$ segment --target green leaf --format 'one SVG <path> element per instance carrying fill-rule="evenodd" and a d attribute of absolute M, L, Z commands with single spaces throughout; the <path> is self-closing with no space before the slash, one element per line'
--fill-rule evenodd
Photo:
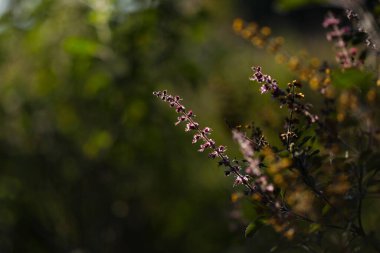
<path fill-rule="evenodd" d="M 257 219 L 253 222 L 252 222 L 246 227 L 245 232 L 245 236 L 246 238 L 253 237 L 256 233 L 263 225 L 263 223 L 261 219 Z"/>
<path fill-rule="evenodd" d="M 245 232 L 245 236 L 246 238 L 251 237 L 257 232 L 257 228 L 256 223 L 251 223 L 246 227 Z"/>
<path fill-rule="evenodd" d="M 300 147 L 304 145 L 305 143 L 311 139 L 311 136 L 307 136 L 303 138 L 299 144 Z"/>
<path fill-rule="evenodd" d="M 100 46 L 97 42 L 83 38 L 79 38 L 71 37 L 64 42 L 64 49 L 69 53 L 74 55 L 91 56 L 95 56 L 98 51 Z"/>
<path fill-rule="evenodd" d="M 323 216 L 327 214 L 327 213 L 331 208 L 331 206 L 327 204 L 323 207 L 322 212 L 322 214 Z"/>
<path fill-rule="evenodd" d="M 280 11 L 290 11 L 298 9 L 304 7 L 308 5 L 315 4 L 321 4 L 326 3 L 326 0 L 277 0 L 275 4 L 276 9 Z"/>
<path fill-rule="evenodd" d="M 312 223 L 314 224 L 310 224 L 309 229 L 309 233 L 313 233 L 320 230 L 321 226 L 320 224 Z"/>
<path fill-rule="evenodd" d="M 367 72 L 357 69 L 347 69 L 345 70 L 338 70 L 332 71 L 331 76 L 333 85 L 338 88 L 349 88 L 356 87 L 362 90 L 364 89 L 364 90 L 368 89 L 368 87 L 372 86 L 374 82 L 374 78 L 372 73 Z"/>

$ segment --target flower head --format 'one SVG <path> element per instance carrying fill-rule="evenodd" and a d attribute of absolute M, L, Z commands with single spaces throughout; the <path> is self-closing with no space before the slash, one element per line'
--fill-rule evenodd
<path fill-rule="evenodd" d="M 263 69 L 259 66 L 255 67 L 252 67 L 253 72 L 254 71 L 253 75 L 248 79 L 252 81 L 256 81 L 261 84 L 263 85 L 260 87 L 260 91 L 262 94 L 267 92 L 270 91 L 274 94 L 276 94 L 279 90 L 278 84 L 276 80 L 274 79 L 269 75 L 264 74 L 260 71 Z"/>
<path fill-rule="evenodd" d="M 193 136 L 192 143 L 202 142 L 199 147 L 198 151 L 203 152 L 209 149 L 211 150 L 208 156 L 212 159 L 219 157 L 221 159 L 218 163 L 226 167 L 225 175 L 235 174 L 237 181 L 235 184 L 242 184 L 246 186 L 250 191 L 254 191 L 252 187 L 248 182 L 248 177 L 241 173 L 242 169 L 240 166 L 233 165 L 229 158 L 225 153 L 227 149 L 225 145 L 216 145 L 215 141 L 208 137 L 211 135 L 212 129 L 209 127 L 200 128 L 199 123 L 194 120 L 195 116 L 192 110 L 186 111 L 186 107 L 181 104 L 182 99 L 178 96 L 169 95 L 166 90 L 163 91 L 156 91 L 152 93 L 162 100 L 168 103 L 171 107 L 175 108 L 176 112 L 180 114 L 177 118 L 177 122 L 174 124 L 177 125 L 182 122 L 186 122 L 185 131 L 186 132 L 194 131 L 196 133 Z M 268 79 L 268 76 L 265 76 L 266 80 Z"/>

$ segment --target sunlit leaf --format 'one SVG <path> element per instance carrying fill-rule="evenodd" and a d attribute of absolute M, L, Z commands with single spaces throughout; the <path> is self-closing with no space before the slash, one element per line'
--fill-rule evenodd
<path fill-rule="evenodd" d="M 322 211 L 322 215 L 326 215 L 331 208 L 331 206 L 327 204 L 323 207 Z"/>
<path fill-rule="evenodd" d="M 247 238 L 249 237 L 253 237 L 256 233 L 263 225 L 263 223 L 261 219 L 257 219 L 253 222 L 252 222 L 246 227 L 245 232 L 245 237 Z"/>
<path fill-rule="evenodd" d="M 310 224 L 309 228 L 309 232 L 312 233 L 316 232 L 317 231 L 321 228 L 321 225 L 320 224 L 312 223 L 314 224 Z"/>
<path fill-rule="evenodd" d="M 326 0 L 277 0 L 275 4 L 276 8 L 281 11 L 290 11 L 304 7 L 311 4 L 322 4 L 326 2 Z"/>
<path fill-rule="evenodd" d="M 99 48 L 99 44 L 96 42 L 88 39 L 71 37 L 66 40 L 64 44 L 64 49 L 69 53 L 74 55 L 93 56 L 96 54 Z"/>

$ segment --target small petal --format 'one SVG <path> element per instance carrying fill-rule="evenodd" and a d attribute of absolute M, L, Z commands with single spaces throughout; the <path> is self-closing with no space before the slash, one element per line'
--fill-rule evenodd
<path fill-rule="evenodd" d="M 260 88 L 260 90 L 261 94 L 265 93 L 269 90 L 268 89 L 266 85 L 262 85 Z"/>
<path fill-rule="evenodd" d="M 176 109 L 176 111 L 177 113 L 184 112 L 185 108 L 184 106 L 180 105 L 178 105 Z"/>
<path fill-rule="evenodd" d="M 197 134 L 196 133 L 193 137 L 192 143 L 194 144 L 198 142 L 197 141 L 201 138 L 201 135 Z"/>
<path fill-rule="evenodd" d="M 330 27 L 328 26 L 338 25 L 340 22 L 340 20 L 334 17 L 326 17 L 324 21 L 323 22 L 322 26 L 325 28 Z"/>
<path fill-rule="evenodd" d="M 211 139 L 208 139 L 210 140 L 206 143 L 208 143 L 210 147 L 214 147 L 215 145 L 215 141 Z"/>
<path fill-rule="evenodd" d="M 212 130 L 211 128 L 207 127 L 205 127 L 202 131 L 203 134 L 206 135 L 210 134 Z"/>
<path fill-rule="evenodd" d="M 218 152 L 222 154 L 226 151 L 226 147 L 221 145 L 221 147 L 220 145 L 217 149 Z"/>
<path fill-rule="evenodd" d="M 209 157 L 213 159 L 217 157 L 218 156 L 218 152 L 214 151 L 210 153 L 209 156 Z"/>
<path fill-rule="evenodd" d="M 274 190 L 274 186 L 271 184 L 270 184 L 266 187 L 266 191 L 273 192 Z"/>
<path fill-rule="evenodd" d="M 237 176 L 234 183 L 234 186 L 241 184 L 243 184 L 247 182 L 248 182 L 248 177 L 246 176 Z"/>
<path fill-rule="evenodd" d="M 177 119 L 178 121 L 174 124 L 177 125 L 182 122 L 186 120 L 186 117 L 182 115 L 183 116 L 178 117 Z"/>
<path fill-rule="evenodd" d="M 198 129 L 199 125 L 197 122 L 194 122 L 190 124 L 190 128 L 191 130 L 195 130 Z"/>
<path fill-rule="evenodd" d="M 201 144 L 200 147 L 201 148 L 197 150 L 200 152 L 204 152 L 204 150 L 209 146 L 206 145 L 207 143 L 203 144 Z"/>

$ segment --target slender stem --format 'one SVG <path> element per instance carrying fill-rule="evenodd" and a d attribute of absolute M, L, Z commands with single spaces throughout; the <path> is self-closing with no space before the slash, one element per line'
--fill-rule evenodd
<path fill-rule="evenodd" d="M 295 102 L 295 87 L 293 84 L 292 91 L 292 101 L 291 101 L 292 103 L 290 113 L 288 126 L 287 133 L 287 146 L 289 151 L 290 147 L 289 138 L 292 127 L 293 115 L 294 108 Z"/>
<path fill-rule="evenodd" d="M 315 221 L 307 217 L 300 214 L 296 213 L 292 211 L 289 212 L 298 218 L 304 221 L 311 223 L 320 225 L 326 227 L 341 230 L 348 230 L 344 227 L 340 226 L 331 224 L 327 224 Z M 351 232 L 355 232 L 353 229 Z"/>
<path fill-rule="evenodd" d="M 359 173 L 358 182 L 358 211 L 357 209 L 358 214 L 357 215 L 359 228 L 363 236 L 366 236 L 362 222 L 362 203 L 364 196 L 362 183 L 363 179 L 363 166 L 359 166 L 358 169 Z"/>
<path fill-rule="evenodd" d="M 376 53 L 376 65 L 377 77 L 377 81 L 379 81 L 380 79 L 380 51 L 377 50 Z M 377 85 L 379 85 L 378 83 Z"/>
<path fill-rule="evenodd" d="M 335 208 L 332 204 L 327 198 L 324 194 L 311 185 L 310 184 L 304 177 L 303 180 L 308 187 L 320 198 L 325 201 L 328 205 L 335 209 Z M 288 134 L 290 133 L 292 126 L 293 115 L 295 103 L 295 87 L 293 84 L 292 91 L 292 103 L 290 112 L 288 128 L 287 130 Z M 289 145 L 290 145 L 289 141 L 289 137 L 288 135 L 287 142 L 287 147 L 290 152 L 290 148 Z M 291 151 L 293 159 L 295 157 L 294 152 L 295 151 Z"/>
<path fill-rule="evenodd" d="M 233 173 L 239 178 L 240 178 L 242 182 L 247 188 L 253 192 L 256 190 L 250 185 L 246 179 L 246 177 L 239 172 L 239 168 L 236 168 L 238 167 L 232 165 L 227 157 L 218 150 L 215 144 L 210 145 L 214 151 L 217 152 L 218 156 L 219 157 L 225 162 L 227 162 L 223 164 L 226 165 L 231 171 Z M 212 143 L 210 139 L 203 133 L 194 121 L 188 114 L 186 110 L 182 110 L 182 115 L 187 118 L 186 119 L 189 123 L 194 125 L 197 132 L 205 142 L 207 142 Z M 179 102 L 175 102 L 177 106 L 182 106 Z"/>

